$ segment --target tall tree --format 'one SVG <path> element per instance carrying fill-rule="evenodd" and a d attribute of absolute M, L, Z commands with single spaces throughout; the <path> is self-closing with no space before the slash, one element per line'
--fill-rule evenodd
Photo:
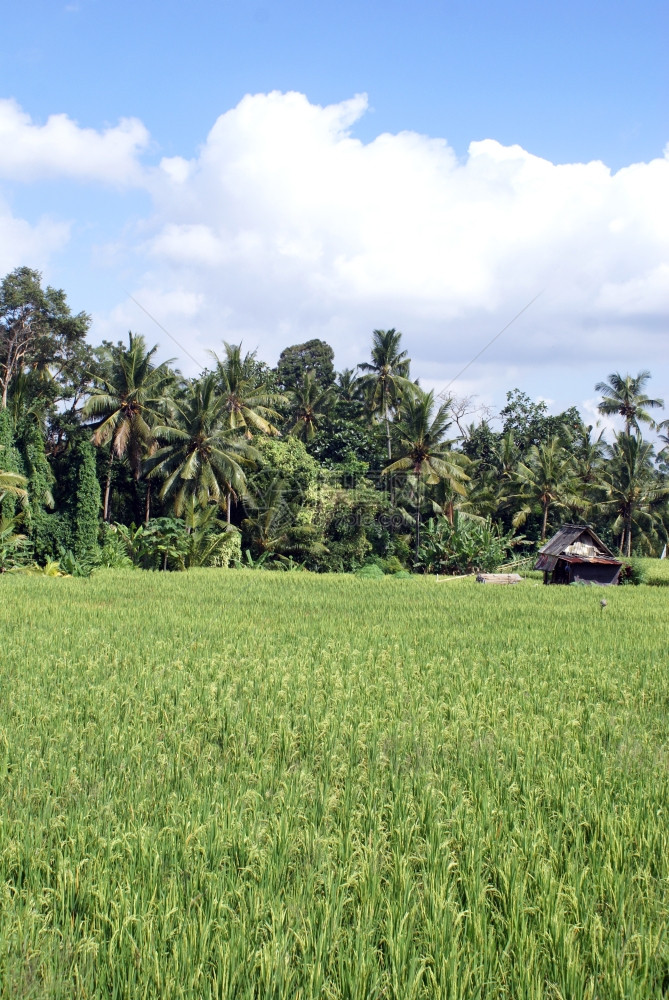
<path fill-rule="evenodd" d="M 67 303 L 65 293 L 50 286 L 43 289 L 41 285 L 41 273 L 21 266 L 6 276 L 0 284 L 0 408 L 7 406 L 10 387 L 14 379 L 28 369 L 46 372 L 52 377 L 66 365 L 71 354 L 84 339 L 91 320 L 84 312 L 73 315 Z"/>
<path fill-rule="evenodd" d="M 623 556 L 631 556 L 635 539 L 642 539 L 652 548 L 654 535 L 667 542 L 667 535 L 662 516 L 666 512 L 669 486 L 661 480 L 653 465 L 653 446 L 639 436 L 619 433 L 612 445 L 607 446 L 609 461 L 606 471 L 606 499 L 599 505 L 599 509 L 613 514 L 615 518 L 612 530 L 620 539 L 619 546 Z"/>
<path fill-rule="evenodd" d="M 100 485 L 97 478 L 95 456 L 91 444 L 87 441 L 81 441 L 77 447 L 77 458 L 79 465 L 77 476 L 76 497 L 74 509 L 73 540 L 75 557 L 80 560 L 90 559 L 95 553 L 97 548 L 100 502 L 101 496 Z"/>
<path fill-rule="evenodd" d="M 203 508 L 210 502 L 221 504 L 225 495 L 240 494 L 246 487 L 245 469 L 252 464 L 259 455 L 244 436 L 229 432 L 226 400 L 216 392 L 216 375 L 211 373 L 191 385 L 185 399 L 176 401 L 173 420 L 170 424 L 162 424 L 155 427 L 155 436 L 163 445 L 145 462 L 150 478 L 160 478 L 164 480 L 160 493 L 161 499 L 173 498 L 175 513 L 180 516 L 188 499 L 194 497 Z M 230 518 L 230 510 L 228 505 L 228 522 Z"/>
<path fill-rule="evenodd" d="M 401 349 L 401 333 L 393 328 L 389 330 L 374 330 L 370 362 L 360 363 L 360 369 L 367 373 L 362 379 L 363 386 L 366 392 L 371 412 L 379 415 L 385 424 L 386 432 L 388 461 L 392 460 L 392 447 L 390 425 L 391 416 L 396 413 L 403 397 L 415 388 L 409 377 L 410 363 L 407 351 Z"/>
<path fill-rule="evenodd" d="M 566 439 L 571 435 L 578 432 L 582 425 L 580 414 L 574 406 L 557 415 L 549 414 L 546 402 L 542 400 L 534 401 L 527 394 L 516 388 L 506 393 L 506 406 L 499 412 L 502 423 L 502 432 L 505 436 L 512 431 L 515 445 L 519 452 L 519 457 L 524 459 L 532 446 L 544 444 L 552 437 L 558 437 Z"/>
<path fill-rule="evenodd" d="M 310 370 L 304 373 L 300 382 L 291 394 L 292 405 L 290 433 L 307 442 L 311 441 L 315 436 L 327 412 L 333 404 L 335 397 L 331 387 L 323 389 L 317 380 L 314 372 Z"/>
<path fill-rule="evenodd" d="M 598 382 L 594 389 L 604 395 L 598 406 L 598 411 L 604 415 L 621 415 L 625 422 L 625 435 L 629 436 L 633 428 L 639 431 L 639 422 L 653 424 L 653 417 L 648 413 L 648 409 L 664 407 L 664 400 L 648 397 L 644 391 L 651 376 L 649 370 L 642 370 L 634 377 L 629 374 L 623 377 L 620 373 L 614 372 L 608 376 L 608 382 Z"/>
<path fill-rule="evenodd" d="M 227 424 L 231 431 L 243 431 L 249 440 L 255 432 L 272 435 L 278 435 L 279 431 L 272 421 L 280 421 L 280 414 L 274 407 L 288 402 L 286 397 L 274 391 L 259 378 L 258 366 L 255 362 L 255 352 L 241 356 L 241 345 L 231 345 L 224 341 L 225 356 L 222 360 L 214 353 L 216 364 L 217 392 L 224 398 L 227 415 Z"/>
<path fill-rule="evenodd" d="M 422 479 L 428 484 L 435 484 L 445 479 L 455 492 L 462 495 L 466 492 L 463 483 L 469 479 L 462 466 L 462 455 L 450 452 L 450 442 L 445 437 L 451 423 L 448 417 L 448 403 L 442 404 L 435 413 L 433 391 L 425 392 L 414 386 L 412 393 L 405 398 L 397 427 L 400 449 L 403 453 L 402 457 L 384 469 L 384 474 L 395 472 L 407 472 L 415 476 L 415 553 L 417 558 L 420 542 L 420 484 Z"/>
<path fill-rule="evenodd" d="M 512 522 L 514 527 L 522 526 L 538 504 L 541 514 L 541 541 L 545 541 L 551 509 L 560 508 L 573 510 L 585 505 L 580 496 L 580 485 L 571 452 L 562 443 L 558 437 L 552 437 L 547 443 L 532 446 L 526 463 L 519 463 L 515 475 L 515 481 L 520 490 L 517 495 L 524 503 L 515 515 Z"/>
<path fill-rule="evenodd" d="M 662 443 L 662 448 L 660 449 L 659 456 L 662 456 L 669 451 L 669 433 L 664 434 L 660 433 L 659 436 Z M 669 418 L 655 425 L 657 431 L 669 430 Z"/>
<path fill-rule="evenodd" d="M 90 421 L 94 431 L 92 441 L 97 447 L 110 441 L 110 456 L 104 494 L 103 519 L 108 521 L 112 463 L 115 456 L 121 458 L 127 455 L 135 482 L 140 479 L 143 456 L 154 448 L 155 438 L 151 425 L 163 415 L 167 390 L 175 378 L 169 367 L 170 361 L 155 365 L 152 360 L 158 346 L 147 350 L 143 336 L 129 333 L 129 342 L 127 350 L 120 344 L 110 349 L 94 373 L 94 386 L 83 410 L 83 418 Z"/>
<path fill-rule="evenodd" d="M 357 419 L 363 416 L 364 408 L 364 397 L 362 381 L 357 374 L 357 369 L 346 368 L 338 374 L 335 388 L 337 400 L 337 414 L 348 419 Z"/>
<path fill-rule="evenodd" d="M 334 352 L 330 345 L 319 339 L 313 339 L 305 343 L 291 346 L 284 349 L 281 353 L 277 367 L 277 380 L 282 392 L 295 391 L 301 383 L 304 373 L 309 370 L 314 371 L 314 378 L 321 388 L 325 389 L 332 385 L 335 378 L 334 361 Z"/>

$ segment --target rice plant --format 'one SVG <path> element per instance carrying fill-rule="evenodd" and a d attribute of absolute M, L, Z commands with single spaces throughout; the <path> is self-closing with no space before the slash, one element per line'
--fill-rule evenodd
<path fill-rule="evenodd" d="M 669 796 L 669 689 L 667 595 L 661 588 L 610 588 L 603 609 L 598 588 L 484 587 L 471 583 L 196 570 L 184 575 L 109 570 L 87 579 L 5 576 L 0 581 L 0 998 L 180 998 L 376 1000 L 507 998 L 511 1000 L 660 1000 L 669 992 Z"/>

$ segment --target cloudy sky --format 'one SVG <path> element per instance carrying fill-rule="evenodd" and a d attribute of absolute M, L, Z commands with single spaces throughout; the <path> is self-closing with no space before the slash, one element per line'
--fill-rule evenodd
<path fill-rule="evenodd" d="M 172 0 L 24 0 L 4 11 L 0 48 L 0 275 L 22 264 L 41 269 L 47 282 L 65 288 L 73 308 L 93 314 L 92 341 L 139 332 L 194 375 L 223 340 L 243 343 L 273 364 L 284 346 L 320 336 L 333 346 L 339 368 L 366 360 L 373 328 L 399 328 L 423 384 L 469 394 L 498 408 L 514 386 L 549 401 L 553 411 L 576 402 L 593 419 L 596 382 L 614 371 L 652 370 L 652 392 L 669 400 L 669 16 L 661 0 L 600 4 L 571 0 L 393 0 L 317 5 L 311 0 L 184 2 Z M 458 378 L 461 369 L 530 302 L 529 308 Z"/>

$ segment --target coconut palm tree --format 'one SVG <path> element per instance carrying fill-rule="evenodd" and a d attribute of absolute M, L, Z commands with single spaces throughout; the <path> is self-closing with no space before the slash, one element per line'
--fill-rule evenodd
<path fill-rule="evenodd" d="M 372 363 L 360 363 L 359 368 L 368 374 L 362 377 L 361 382 L 366 394 L 371 412 L 378 414 L 385 423 L 388 461 L 392 460 L 392 447 L 390 425 L 390 417 L 396 412 L 403 397 L 416 389 L 409 377 L 410 363 L 406 350 L 401 350 L 401 333 L 393 328 L 386 331 L 378 329 L 373 331 L 373 341 L 371 353 Z"/>
<path fill-rule="evenodd" d="M 662 516 L 666 511 L 669 488 L 658 476 L 653 463 L 653 446 L 638 435 L 621 434 L 617 434 L 613 445 L 607 446 L 609 461 L 606 474 L 606 499 L 597 506 L 602 512 L 616 515 L 612 530 L 620 536 L 620 552 L 628 558 L 632 553 L 634 540 L 637 536 L 649 548 L 653 548 L 653 540 L 659 538 L 667 542 L 667 534 Z"/>
<path fill-rule="evenodd" d="M 513 495 L 525 502 L 513 518 L 512 523 L 514 528 L 522 526 L 538 505 L 542 516 L 541 541 L 545 541 L 550 511 L 555 508 L 574 510 L 585 509 L 585 503 L 580 496 L 580 486 L 571 451 L 565 448 L 558 437 L 553 437 L 543 444 L 531 446 L 526 463 L 519 462 L 515 474 L 515 483 L 520 492 Z"/>
<path fill-rule="evenodd" d="M 275 406 L 287 403 L 287 398 L 279 393 L 271 391 L 265 383 L 260 380 L 258 372 L 259 365 L 255 360 L 255 352 L 246 354 L 242 359 L 241 345 L 231 345 L 224 341 L 225 356 L 222 360 L 212 351 L 216 364 L 215 373 L 217 381 L 217 391 L 225 400 L 228 428 L 233 431 L 243 431 L 249 440 L 255 433 L 278 435 L 279 431 L 272 421 L 279 421 L 281 417 Z"/>
<path fill-rule="evenodd" d="M 357 369 L 345 368 L 338 374 L 335 387 L 337 402 L 337 414 L 351 420 L 357 420 L 363 416 L 365 404 L 362 379 L 357 375 Z"/>
<path fill-rule="evenodd" d="M 465 495 L 455 489 L 449 480 L 443 479 L 434 486 L 430 496 L 432 513 L 437 516 L 445 517 L 449 524 L 453 524 L 456 515 L 479 520 L 492 517 L 496 512 L 500 503 L 499 480 L 494 470 L 482 468 L 480 462 L 469 459 L 460 452 L 452 451 L 451 455 L 453 461 L 462 466 L 470 478 Z"/>
<path fill-rule="evenodd" d="M 94 386 L 81 414 L 94 430 L 92 441 L 98 446 L 111 442 L 110 455 L 103 502 L 103 520 L 109 520 L 109 499 L 113 457 L 127 457 L 136 483 L 140 479 L 144 455 L 152 450 L 155 444 L 155 437 L 152 425 L 164 416 L 166 391 L 175 380 L 168 361 L 156 366 L 152 360 L 158 345 L 148 350 L 142 336 L 129 333 L 129 345 L 126 350 L 120 345 L 111 349 L 98 370 L 92 374 Z"/>
<path fill-rule="evenodd" d="M 660 439 L 663 443 L 663 446 L 658 454 L 663 456 L 665 452 L 669 451 L 669 434 L 659 434 Z M 657 431 L 669 429 L 669 418 L 655 425 Z"/>
<path fill-rule="evenodd" d="M 154 426 L 155 438 L 163 445 L 145 462 L 149 477 L 164 479 L 160 494 L 161 499 L 173 498 L 175 513 L 181 515 L 188 497 L 195 497 L 202 507 L 212 502 L 220 504 L 225 496 L 238 495 L 245 489 L 246 481 L 244 470 L 259 456 L 244 436 L 230 432 L 226 399 L 216 393 L 217 374 L 211 373 L 200 380 L 192 384 L 185 399 L 174 402 L 174 415 L 170 423 Z M 230 507 L 228 503 L 228 523 L 230 519 Z"/>
<path fill-rule="evenodd" d="M 595 390 L 604 394 L 598 406 L 598 411 L 604 415 L 620 414 L 625 420 L 625 433 L 628 437 L 632 428 L 639 430 L 639 421 L 652 425 L 653 419 L 646 409 L 664 407 L 663 399 L 654 399 L 647 396 L 644 390 L 651 377 L 649 370 L 643 370 L 634 377 L 630 375 L 622 376 L 616 372 L 610 374 L 607 382 L 596 383 Z"/>
<path fill-rule="evenodd" d="M 445 479 L 455 492 L 463 496 L 466 492 L 463 483 L 469 479 L 461 464 L 461 455 L 450 452 L 450 442 L 446 438 L 446 433 L 451 424 L 448 418 L 448 403 L 442 404 L 435 414 L 434 409 L 435 404 L 433 391 L 425 392 L 414 386 L 413 391 L 404 398 L 402 410 L 397 425 L 397 429 L 402 457 L 384 469 L 382 473 L 409 472 L 415 476 L 415 553 L 417 558 L 420 542 L 420 480 L 433 485 Z"/>
<path fill-rule="evenodd" d="M 309 370 L 304 373 L 301 383 L 291 395 L 292 401 L 292 417 L 293 423 L 290 429 L 290 433 L 306 442 L 313 440 L 320 425 L 335 399 L 332 387 L 323 389 L 317 381 L 313 370 Z"/>

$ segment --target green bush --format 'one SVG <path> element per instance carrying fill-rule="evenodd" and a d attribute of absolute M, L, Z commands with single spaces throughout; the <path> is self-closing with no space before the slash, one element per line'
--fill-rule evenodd
<path fill-rule="evenodd" d="M 385 573 L 396 575 L 400 573 L 405 572 L 405 568 L 397 557 L 393 555 L 382 561 L 382 567 Z"/>
<path fill-rule="evenodd" d="M 355 575 L 362 578 L 378 579 L 382 579 L 385 575 L 382 568 L 374 563 L 363 566 L 357 570 Z"/>
<path fill-rule="evenodd" d="M 422 529 L 420 550 L 414 566 L 426 573 L 458 574 L 476 571 L 491 572 L 504 563 L 511 548 L 512 533 L 505 535 L 497 524 L 489 518 L 484 519 L 464 517 L 456 513 L 452 524 L 444 517 L 430 518 Z"/>
<path fill-rule="evenodd" d="M 100 534 L 100 544 L 98 560 L 98 565 L 104 568 L 113 569 L 132 568 L 134 564 L 128 553 L 126 541 L 116 526 L 102 522 Z"/>
<path fill-rule="evenodd" d="M 647 583 L 647 573 L 644 565 L 641 560 L 634 559 L 622 566 L 618 582 L 622 585 L 632 585 L 636 586 Z"/>

